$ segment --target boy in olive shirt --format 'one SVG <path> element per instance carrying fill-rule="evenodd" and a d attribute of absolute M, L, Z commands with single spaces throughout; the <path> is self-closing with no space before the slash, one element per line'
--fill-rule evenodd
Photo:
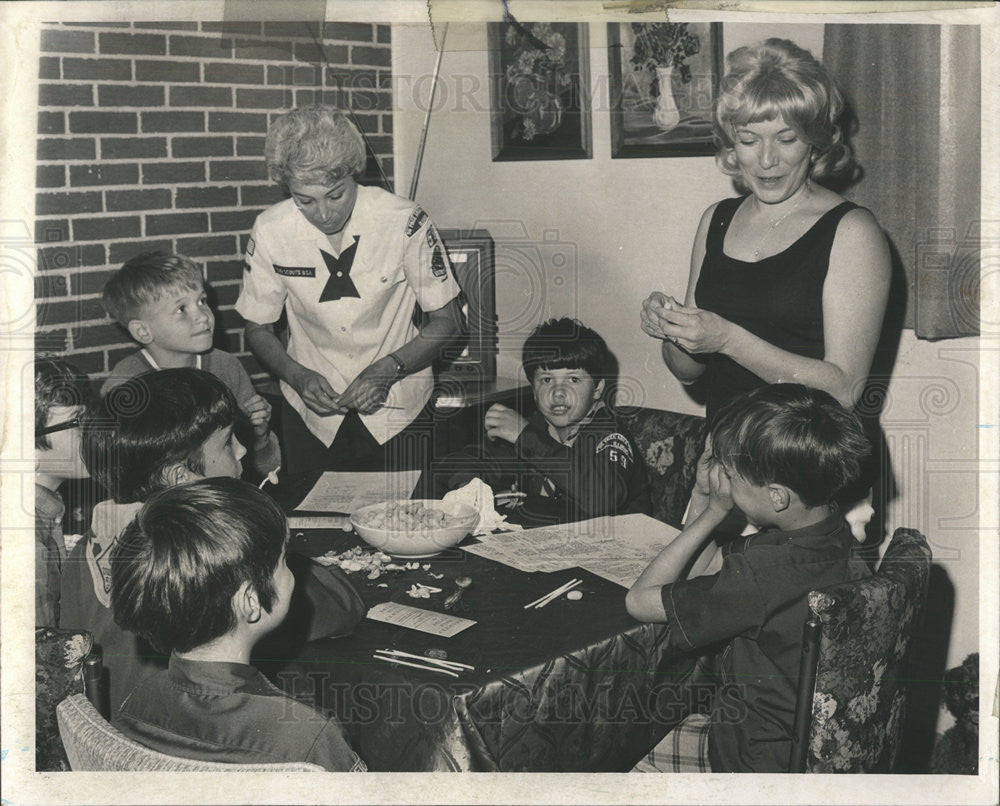
<path fill-rule="evenodd" d="M 858 420 L 827 393 L 795 384 L 775 384 L 738 397 L 720 411 L 701 461 L 689 516 L 683 531 L 652 561 L 626 595 L 626 608 L 638 620 L 668 623 L 670 642 L 686 651 L 726 641 L 721 657 L 722 682 L 715 696 L 708 725 L 708 758 L 713 772 L 788 772 L 803 624 L 807 616 L 807 592 L 870 574 L 864 561 L 853 554 L 856 542 L 834 499 L 858 474 L 870 447 Z M 712 533 L 735 505 L 760 531 L 717 548 Z M 670 734 L 645 763 L 647 772 L 671 767 L 672 759 L 660 766 L 657 750 L 671 747 Z"/>
<path fill-rule="evenodd" d="M 288 613 L 296 580 L 286 562 L 288 528 L 278 505 L 251 485 L 229 478 L 215 478 L 169 488 L 152 496 L 121 536 L 112 554 L 112 597 L 115 619 L 120 627 L 138 633 L 160 651 L 169 653 L 169 667 L 144 679 L 127 698 L 114 723 L 120 731 L 148 747 L 173 756 L 224 763 L 312 762 L 330 771 L 365 771 L 365 766 L 347 744 L 337 722 L 286 696 L 249 663 L 253 646 L 282 623 Z"/>

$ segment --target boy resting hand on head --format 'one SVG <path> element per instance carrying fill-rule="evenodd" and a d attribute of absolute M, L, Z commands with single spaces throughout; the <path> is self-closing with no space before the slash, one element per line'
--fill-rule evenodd
<path fill-rule="evenodd" d="M 102 396 L 128 378 L 151 370 L 177 368 L 204 369 L 222 380 L 234 395 L 240 408 L 248 419 L 251 431 L 248 447 L 253 470 L 262 477 L 280 467 L 280 448 L 277 437 L 270 430 L 271 405 L 253 387 L 248 374 L 237 357 L 213 347 L 214 316 L 208 304 L 201 272 L 195 263 L 185 256 L 163 252 L 151 252 L 138 255 L 125 262 L 103 288 L 102 302 L 109 315 L 118 321 L 141 346 L 139 350 L 121 359 L 113 368 L 101 391 Z"/>
<path fill-rule="evenodd" d="M 169 656 L 168 668 L 145 678 L 130 694 L 113 723 L 124 734 L 150 748 L 174 756 L 223 763 L 311 762 L 331 771 L 366 771 L 365 765 L 348 746 L 337 722 L 286 696 L 250 664 L 251 651 L 262 638 L 279 626 L 289 611 L 295 579 L 286 562 L 288 531 L 284 514 L 270 498 L 244 482 L 219 477 L 170 488 L 152 496 L 119 539 L 112 555 L 112 599 L 116 624 L 135 633 Z"/>
<path fill-rule="evenodd" d="M 708 730 L 708 757 L 713 772 L 788 772 L 803 625 L 808 614 L 807 592 L 870 574 L 867 564 L 854 553 L 855 540 L 834 499 L 857 476 L 870 448 L 858 419 L 827 393 L 796 384 L 777 384 L 756 389 L 731 401 L 719 412 L 701 460 L 689 517 L 684 529 L 645 569 L 626 595 L 626 608 L 637 620 L 668 623 L 670 643 L 689 651 L 726 641 L 721 657 L 721 685 L 714 698 Z M 735 505 L 761 531 L 718 548 L 713 541 L 713 532 Z M 653 750 L 652 769 L 661 769 Z M 669 748 L 672 735 L 657 747 Z"/>

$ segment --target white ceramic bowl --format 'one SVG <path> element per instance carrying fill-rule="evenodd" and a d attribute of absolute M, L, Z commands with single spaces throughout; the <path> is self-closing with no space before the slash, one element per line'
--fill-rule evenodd
<path fill-rule="evenodd" d="M 352 525 L 364 541 L 376 549 L 397 557 L 420 558 L 433 556 L 460 543 L 477 525 L 479 518 L 478 512 L 471 506 L 457 502 L 421 499 L 400 499 L 366 506 L 353 513 L 350 518 Z"/>

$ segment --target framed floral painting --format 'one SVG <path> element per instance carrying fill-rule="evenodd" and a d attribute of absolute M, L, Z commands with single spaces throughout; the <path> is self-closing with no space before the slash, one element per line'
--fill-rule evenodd
<path fill-rule="evenodd" d="M 490 80 L 492 149 L 494 161 L 569 159 L 586 159 L 592 157 L 590 106 L 589 100 L 588 25 L 579 23 L 516 22 L 488 23 L 488 43 L 490 66 Z"/>
<path fill-rule="evenodd" d="M 711 123 L 712 109 L 722 71 L 722 27 L 720 23 L 608 23 L 612 158 L 714 155 Z"/>

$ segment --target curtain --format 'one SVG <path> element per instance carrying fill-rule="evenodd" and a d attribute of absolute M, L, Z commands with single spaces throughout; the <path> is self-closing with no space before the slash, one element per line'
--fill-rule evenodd
<path fill-rule="evenodd" d="M 904 271 L 908 288 L 902 326 L 915 329 L 917 337 L 935 339 L 979 334 L 980 212 L 980 38 L 978 26 L 878 25 L 825 25 L 824 62 L 846 95 L 857 120 L 851 142 L 862 169 L 861 179 L 844 194 L 872 211 L 890 238 L 896 271 Z"/>

